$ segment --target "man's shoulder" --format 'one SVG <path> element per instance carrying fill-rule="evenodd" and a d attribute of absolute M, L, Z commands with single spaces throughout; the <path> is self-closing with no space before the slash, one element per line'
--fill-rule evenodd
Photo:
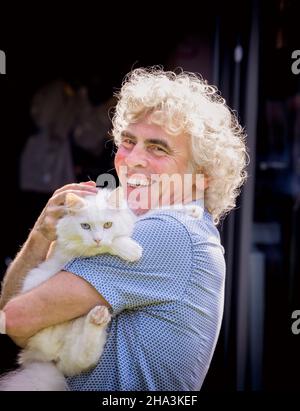
<path fill-rule="evenodd" d="M 146 241 L 151 243 L 159 241 L 162 239 L 166 242 L 167 238 L 173 244 L 185 241 L 188 241 L 193 247 L 198 247 L 202 244 L 212 244 L 221 247 L 223 253 L 225 251 L 221 245 L 219 232 L 213 221 L 211 214 L 205 209 L 202 216 L 198 218 L 193 217 L 181 211 L 169 209 L 157 209 L 146 214 L 138 220 L 135 230 L 135 235 L 140 238 L 145 237 Z"/>
<path fill-rule="evenodd" d="M 218 231 L 213 222 L 211 214 L 204 208 L 203 213 L 200 217 L 195 217 L 191 215 L 183 210 L 171 209 L 158 209 L 152 210 L 139 218 L 137 222 L 137 228 L 139 225 L 145 229 L 149 228 L 150 230 L 152 224 L 158 228 L 165 229 L 177 230 L 181 231 L 183 227 L 190 233 L 194 232 L 196 234 L 203 234 L 214 235 L 218 236 Z"/>
<path fill-rule="evenodd" d="M 145 235 L 150 242 L 157 241 L 161 238 L 173 237 L 178 235 L 185 236 L 185 232 L 188 231 L 185 226 L 183 216 L 178 212 L 166 210 L 161 210 L 157 209 L 159 210 L 154 210 L 139 218 L 135 225 L 134 236 L 136 235 L 141 236 Z"/>

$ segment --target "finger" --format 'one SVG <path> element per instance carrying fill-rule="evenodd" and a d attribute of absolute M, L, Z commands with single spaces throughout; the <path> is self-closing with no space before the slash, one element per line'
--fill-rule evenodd
<path fill-rule="evenodd" d="M 66 185 L 55 190 L 54 194 L 60 193 L 66 190 L 76 190 L 80 189 L 85 190 L 92 190 L 96 189 L 96 188 L 95 184 L 78 183 L 72 183 L 70 184 L 66 184 Z"/>
<path fill-rule="evenodd" d="M 54 195 L 59 194 L 68 190 L 75 190 L 88 191 L 94 193 L 98 192 L 97 191 L 97 188 L 94 186 L 81 183 L 72 183 L 74 184 L 69 184 L 62 187 L 54 192 Z"/>
<path fill-rule="evenodd" d="M 95 182 L 91 180 L 90 181 L 84 182 L 80 182 L 80 184 L 82 184 L 92 186 L 96 186 L 96 182 Z"/>

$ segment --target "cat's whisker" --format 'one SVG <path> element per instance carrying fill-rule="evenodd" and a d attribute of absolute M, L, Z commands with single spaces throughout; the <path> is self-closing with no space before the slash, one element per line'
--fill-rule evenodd
<path fill-rule="evenodd" d="M 115 167 L 112 168 L 106 171 L 108 173 L 114 170 L 116 170 Z"/>

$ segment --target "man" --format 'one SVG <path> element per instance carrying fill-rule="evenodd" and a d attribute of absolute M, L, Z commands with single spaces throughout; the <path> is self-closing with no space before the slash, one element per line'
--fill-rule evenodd
<path fill-rule="evenodd" d="M 97 367 L 90 372 L 69 379 L 70 388 L 76 390 L 199 390 L 207 372 L 217 341 L 223 312 L 225 263 L 216 224 L 224 214 L 234 207 L 238 189 L 246 178 L 245 165 L 247 156 L 242 129 L 215 89 L 194 74 L 165 72 L 157 68 L 135 70 L 128 75 L 119 94 L 113 122 L 113 134 L 118 148 L 115 159 L 116 170 L 130 206 L 139 217 L 133 237 L 143 248 L 142 260 L 130 264 L 110 255 L 74 260 L 48 281 L 25 294 L 13 297 L 26 273 L 46 257 L 51 243 L 55 238 L 55 224 L 64 211 L 64 199 L 67 192 L 75 192 L 83 196 L 97 191 L 92 182 L 66 186 L 56 191 L 36 223 L 25 245 L 8 270 L 3 285 L 2 304 L 6 319 L 7 333 L 21 345 L 31 336 L 41 329 L 86 314 L 93 306 L 104 304 L 112 310 L 113 316 L 105 349 Z M 204 196 L 204 218 L 196 219 L 166 207 L 175 204 L 202 204 Z"/>

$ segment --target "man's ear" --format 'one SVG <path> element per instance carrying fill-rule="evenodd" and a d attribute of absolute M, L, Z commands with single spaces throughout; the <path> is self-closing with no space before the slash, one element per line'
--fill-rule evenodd
<path fill-rule="evenodd" d="M 108 205 L 113 208 L 121 208 L 122 205 L 124 201 L 124 194 L 123 190 L 121 186 L 120 186 L 111 192 L 111 193 L 108 199 Z"/>
<path fill-rule="evenodd" d="M 86 204 L 85 200 L 81 197 L 73 193 L 67 193 L 65 199 L 65 207 L 68 213 L 71 214 L 76 214 L 77 211 L 83 208 Z"/>

